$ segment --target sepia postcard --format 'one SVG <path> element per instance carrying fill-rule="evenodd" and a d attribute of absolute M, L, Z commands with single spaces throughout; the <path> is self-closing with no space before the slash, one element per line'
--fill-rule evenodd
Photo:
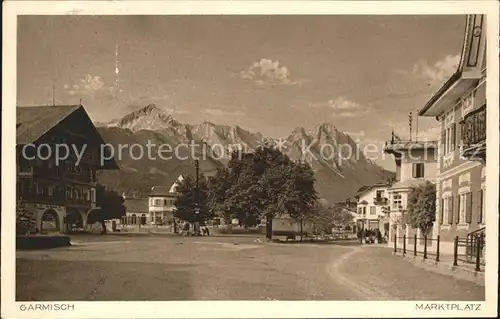
<path fill-rule="evenodd" d="M 498 1 L 7 1 L 3 3 L 1 243 L 1 318 L 268 318 L 497 317 L 498 295 L 499 127 L 500 18 Z"/>

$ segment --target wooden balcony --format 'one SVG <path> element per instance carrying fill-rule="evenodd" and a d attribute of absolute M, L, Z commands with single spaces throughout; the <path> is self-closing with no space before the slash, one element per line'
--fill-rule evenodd
<path fill-rule="evenodd" d="M 85 207 L 90 208 L 92 203 L 90 200 L 83 199 L 83 198 L 79 199 L 71 198 L 72 199 L 67 198 L 62 194 L 44 195 L 31 192 L 25 192 L 18 197 L 28 202 L 31 202 L 45 204 L 49 204 L 65 206 L 70 206 Z"/>
<path fill-rule="evenodd" d="M 463 144 L 460 152 L 462 157 L 474 161 L 485 161 L 486 157 L 486 104 L 481 107 L 467 114 L 460 123 L 462 140 Z"/>
<path fill-rule="evenodd" d="M 387 205 L 388 203 L 388 199 L 384 197 L 374 197 L 373 200 L 374 204 L 377 205 Z"/>

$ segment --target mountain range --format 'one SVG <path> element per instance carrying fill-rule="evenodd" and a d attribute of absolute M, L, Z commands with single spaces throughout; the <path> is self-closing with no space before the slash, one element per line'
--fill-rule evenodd
<path fill-rule="evenodd" d="M 115 147 L 115 157 L 121 169 L 113 171 L 101 171 L 97 179 L 105 185 L 129 196 L 144 197 L 153 185 L 169 185 L 181 174 L 194 174 L 194 154 L 200 158 L 200 171 L 207 176 L 213 175 L 217 169 L 227 164 L 232 149 L 239 148 L 245 151 L 251 151 L 266 143 L 271 143 L 289 155 L 291 159 L 306 161 L 313 167 L 316 180 L 316 189 L 320 197 L 332 202 L 341 201 L 353 196 L 361 186 L 368 185 L 394 177 L 394 173 L 386 170 L 367 159 L 358 149 L 357 145 L 349 135 L 340 131 L 329 123 L 324 123 L 309 129 L 299 127 L 293 130 L 287 138 L 281 139 L 269 138 L 258 132 L 251 132 L 239 126 L 219 125 L 208 121 L 195 125 L 181 123 L 153 103 L 111 122 L 96 124 L 98 130 L 105 141 Z M 117 154 L 118 144 L 130 146 Z M 141 156 L 141 149 L 147 155 L 148 143 L 152 156 Z M 158 150 L 163 150 L 163 160 L 158 154 Z M 134 144 L 143 146 L 129 147 Z"/>

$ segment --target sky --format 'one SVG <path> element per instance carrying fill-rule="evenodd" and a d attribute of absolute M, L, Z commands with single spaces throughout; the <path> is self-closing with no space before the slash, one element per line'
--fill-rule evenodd
<path fill-rule="evenodd" d="M 57 104 L 83 104 L 93 120 L 99 122 L 110 121 L 154 102 L 180 122 L 194 124 L 209 121 L 219 124 L 238 125 L 274 138 L 287 137 L 295 127 L 309 128 L 322 123 L 331 123 L 340 130 L 348 133 L 362 144 L 381 142 L 390 139 L 392 129 L 402 138 L 409 138 L 408 117 L 412 111 L 415 129 L 417 111 L 456 69 L 463 40 L 465 16 L 226 16 L 23 16 L 18 18 L 17 65 L 17 105 L 51 105 L 54 98 Z M 431 118 L 418 118 L 419 138 L 437 139 L 438 122 Z M 381 165 L 390 169 L 394 167 L 392 158 L 376 160 Z"/>

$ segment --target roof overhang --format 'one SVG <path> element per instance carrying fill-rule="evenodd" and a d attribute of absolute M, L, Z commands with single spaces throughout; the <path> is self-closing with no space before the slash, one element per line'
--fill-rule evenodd
<path fill-rule="evenodd" d="M 457 72 L 446 82 L 436 94 L 432 96 L 430 100 L 426 104 L 418 113 L 419 116 L 431 116 L 438 117 L 456 105 L 460 100 L 460 99 L 478 79 L 478 76 L 470 77 L 466 77 L 461 72 Z"/>
<path fill-rule="evenodd" d="M 438 118 L 444 113 L 452 109 L 460 99 L 478 80 L 482 78 L 485 58 L 486 36 L 484 30 L 484 14 L 468 14 L 466 17 L 464 37 L 459 64 L 456 71 L 441 87 L 418 113 L 419 116 L 433 116 Z"/>

